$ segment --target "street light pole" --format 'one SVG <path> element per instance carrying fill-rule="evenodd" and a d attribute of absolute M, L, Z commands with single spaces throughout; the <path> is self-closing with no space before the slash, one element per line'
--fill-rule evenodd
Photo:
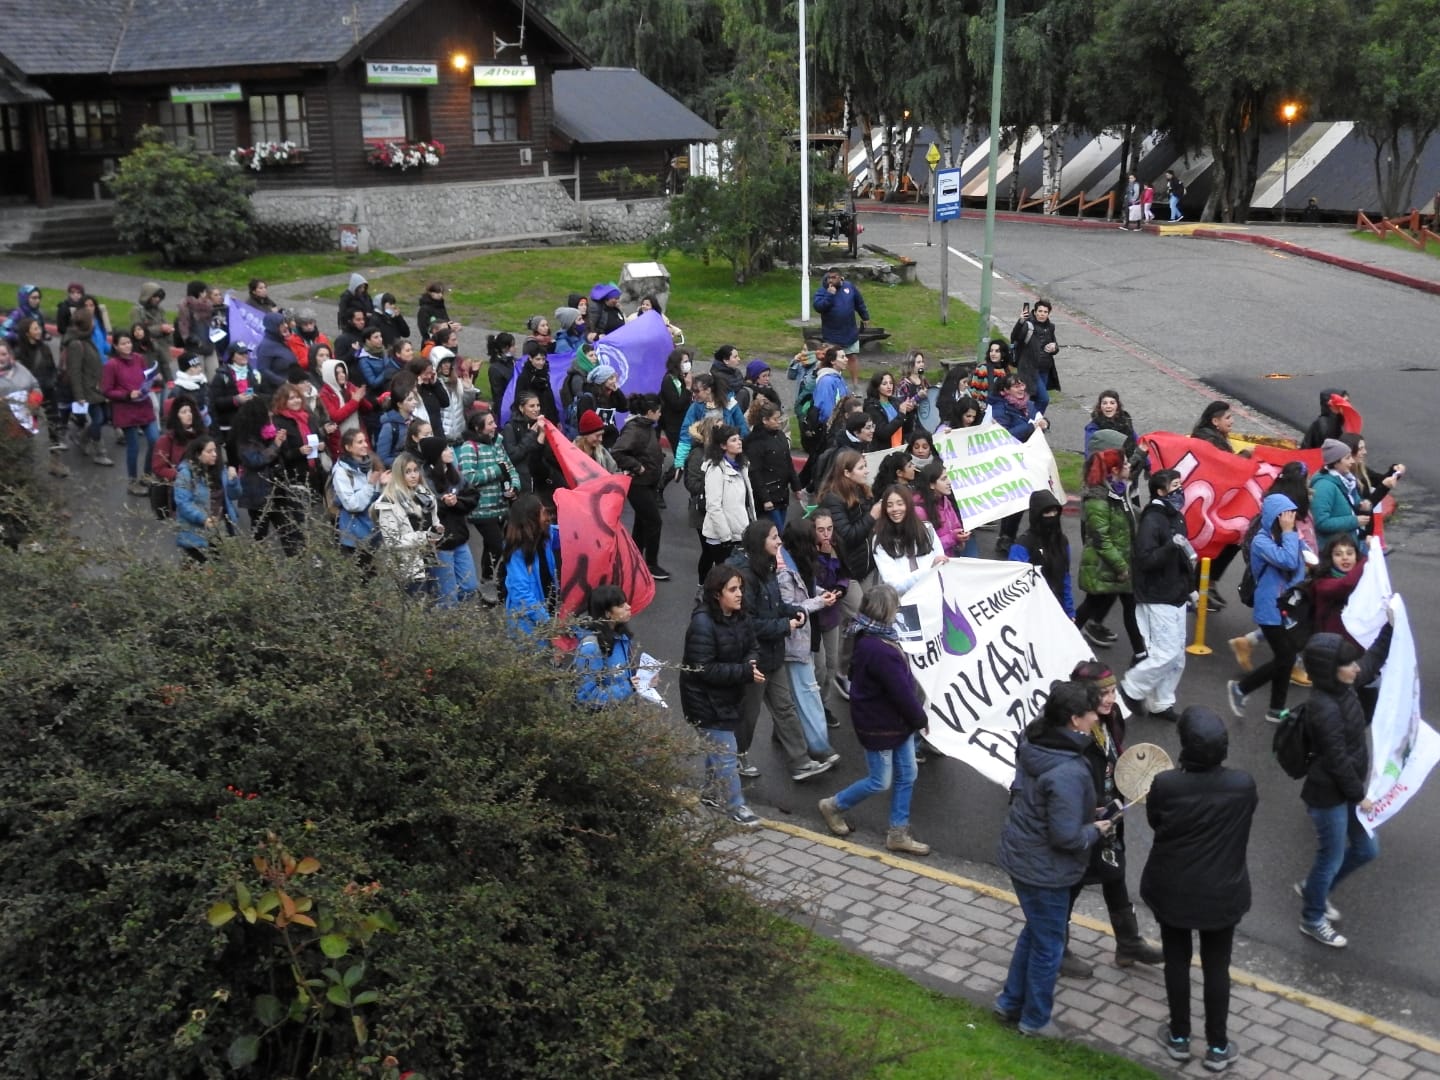
<path fill-rule="evenodd" d="M 1292 145 L 1292 127 L 1293 121 L 1298 112 L 1298 106 L 1292 102 L 1287 102 L 1282 107 L 1281 113 L 1286 123 L 1287 136 L 1282 181 L 1282 223 L 1286 223 L 1288 218 L 1288 169 Z"/>

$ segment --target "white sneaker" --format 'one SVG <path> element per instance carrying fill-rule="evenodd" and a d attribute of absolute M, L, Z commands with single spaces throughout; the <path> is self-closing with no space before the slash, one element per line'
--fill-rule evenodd
<path fill-rule="evenodd" d="M 743 804 L 729 813 L 729 819 L 736 825 L 745 829 L 758 829 L 762 824 L 761 819 L 747 806 Z"/>
<path fill-rule="evenodd" d="M 838 758 L 837 754 L 833 760 L 822 761 L 809 760 L 791 771 L 791 779 L 798 782 L 808 780 L 829 770 Z"/>
<path fill-rule="evenodd" d="M 846 700 L 850 700 L 850 680 L 844 676 L 837 674 L 834 678 L 834 684 L 839 695 Z"/>
<path fill-rule="evenodd" d="M 1324 945 L 1334 948 L 1345 948 L 1349 941 L 1333 927 L 1328 920 L 1323 920 L 1319 923 L 1313 925 L 1302 922 L 1298 925 L 1301 933 Z"/>
<path fill-rule="evenodd" d="M 1325 920 L 1329 922 L 1336 922 L 1341 921 L 1342 917 L 1341 912 L 1331 904 L 1327 898 L 1325 906 Z M 1293 888 L 1294 892 L 1303 899 L 1305 882 L 1301 881 L 1294 883 Z"/>

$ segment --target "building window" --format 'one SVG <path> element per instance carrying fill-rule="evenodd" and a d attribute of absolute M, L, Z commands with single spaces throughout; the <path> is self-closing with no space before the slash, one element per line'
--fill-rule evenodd
<path fill-rule="evenodd" d="M 176 145 L 191 144 L 198 150 L 209 151 L 214 150 L 214 130 L 210 103 L 179 104 L 166 101 L 157 104 L 158 122 L 167 142 Z"/>
<path fill-rule="evenodd" d="M 253 95 L 249 99 L 250 139 L 253 144 L 291 142 L 300 147 L 308 147 L 308 127 L 306 117 L 304 96 L 300 94 L 285 94 L 281 95 Z"/>
<path fill-rule="evenodd" d="M 47 145 L 53 150 L 106 150 L 121 148 L 119 103 L 113 99 L 46 106 Z"/>
<path fill-rule="evenodd" d="M 518 141 L 520 137 L 519 125 L 520 95 L 512 91 L 475 89 L 472 98 L 472 132 L 474 145 Z"/>
<path fill-rule="evenodd" d="M 360 94 L 360 109 L 363 140 L 368 146 L 393 142 L 408 142 L 417 141 L 413 96 L 402 92 L 365 92 Z"/>
<path fill-rule="evenodd" d="M 0 111 L 0 152 L 18 152 L 25 148 L 24 132 L 24 119 L 18 106 L 4 106 Z"/>

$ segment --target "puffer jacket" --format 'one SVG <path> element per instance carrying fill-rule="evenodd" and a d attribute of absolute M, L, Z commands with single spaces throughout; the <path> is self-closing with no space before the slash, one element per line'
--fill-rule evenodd
<path fill-rule="evenodd" d="M 795 471 L 789 442 L 783 430 L 771 430 L 762 423 L 751 431 L 744 441 L 746 456 L 750 463 L 750 480 L 758 507 L 769 501 L 775 508 L 783 510 L 788 508 L 791 490 L 799 490 L 799 482 Z"/>
<path fill-rule="evenodd" d="M 863 582 L 875 568 L 871 555 L 872 541 L 876 521 L 870 512 L 870 505 L 863 500 L 850 507 L 834 492 L 825 494 L 818 507 L 831 516 L 834 527 L 833 545 L 852 581 Z"/>
<path fill-rule="evenodd" d="M 1261 525 L 1252 542 L 1250 552 L 1251 571 L 1255 580 L 1254 617 L 1258 626 L 1279 626 L 1284 624 L 1278 601 L 1286 591 L 1305 578 L 1304 547 L 1297 531 L 1282 533 L 1279 542 L 1274 539 L 1272 529 L 1281 512 L 1296 509 L 1294 502 L 1286 495 L 1269 494 L 1262 502 Z"/>
<path fill-rule="evenodd" d="M 757 643 L 757 664 L 762 673 L 769 675 L 779 670 L 785 659 L 785 643 L 790 631 L 789 621 L 803 609 L 783 600 L 778 574 L 774 570 L 762 578 L 752 567 L 745 551 L 737 550 L 727 562 L 740 570 L 744 584 L 743 611 L 753 630 Z"/>
<path fill-rule="evenodd" d="M 1360 671 L 1352 685 L 1339 682 L 1336 674 L 1341 648 L 1355 649 L 1341 635 L 1324 633 L 1313 635 L 1304 650 L 1305 668 L 1313 684 L 1306 703 L 1305 721 L 1309 744 L 1313 757 L 1300 794 L 1307 807 L 1330 808 L 1345 802 L 1353 804 L 1364 800 L 1370 771 L 1369 719 L 1354 687 L 1367 685 L 1375 679 L 1387 660 L 1394 628 L 1386 624 L 1360 659 Z"/>
<path fill-rule="evenodd" d="M 62 346 L 65 361 L 64 365 L 70 381 L 74 400 L 94 404 L 103 404 L 106 398 L 100 388 L 104 361 L 90 334 L 81 332 L 73 324 L 64 334 Z"/>
<path fill-rule="evenodd" d="M 1091 847 L 1100 839 L 1100 832 L 1094 823 L 1095 793 L 1091 771 L 1082 754 L 1089 736 L 1063 728 L 1046 728 L 1021 744 L 1017 756 L 1017 790 L 997 849 L 999 865 L 1016 881 L 1039 888 L 1068 888 L 1081 880 L 1086 872 Z"/>
<path fill-rule="evenodd" d="M 1079 588 L 1088 594 L 1129 593 L 1133 590 L 1130 575 L 1136 523 L 1128 498 L 1102 485 L 1085 488 L 1083 495 L 1084 546 L 1081 553 L 1078 578 Z"/>
<path fill-rule="evenodd" d="M 705 517 L 701 532 L 705 540 L 718 543 L 739 541 L 750 521 L 756 518 L 755 502 L 747 470 L 737 469 L 722 458 L 719 462 L 706 461 L 702 466 L 705 482 Z"/>
<path fill-rule="evenodd" d="M 1174 536 L 1185 536 L 1186 528 L 1183 516 L 1161 500 L 1154 499 L 1142 511 L 1135 538 L 1132 578 L 1136 603 L 1184 606 L 1194 586 L 1193 570 L 1186 552 L 1174 543 Z"/>
<path fill-rule="evenodd" d="M 1359 495 L 1357 486 L 1353 499 L 1343 479 L 1332 470 L 1327 468 L 1319 472 L 1311 482 L 1311 519 L 1315 530 L 1317 544 L 1322 548 L 1336 536 L 1349 535 L 1360 543 L 1358 512 Z"/>
<path fill-rule="evenodd" d="M 685 638 L 679 686 L 682 711 L 687 722 L 697 727 L 734 732 L 740 724 L 740 706 L 747 686 L 753 682 L 751 662 L 757 660 L 757 644 L 753 628 L 743 612 L 723 616 L 709 600 L 693 613 Z"/>
<path fill-rule="evenodd" d="M 644 416 L 631 416 L 610 451 L 618 467 L 632 476 L 631 484 L 643 487 L 658 488 L 662 479 L 664 457 L 659 441 L 659 431 L 655 423 Z"/>

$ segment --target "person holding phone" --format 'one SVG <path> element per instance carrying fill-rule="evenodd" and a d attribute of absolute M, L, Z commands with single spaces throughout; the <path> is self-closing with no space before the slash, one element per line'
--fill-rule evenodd
<path fill-rule="evenodd" d="M 388 554 L 408 594 L 420 596 L 433 592 L 433 575 L 430 568 L 432 552 L 445 533 L 437 515 L 437 500 L 424 482 L 422 463 L 409 453 L 401 452 L 391 465 L 390 477 L 371 509 L 371 515 L 380 531 L 382 548 Z"/>
<path fill-rule="evenodd" d="M 476 488 L 464 480 L 455 463 L 455 451 L 443 437 L 431 436 L 420 440 L 419 445 L 426 483 L 437 501 L 436 511 L 439 527 L 439 538 L 436 544 L 435 576 L 437 591 L 437 607 L 450 607 L 473 596 L 478 590 L 476 567 L 468 544 L 469 536 L 468 516 L 477 506 L 479 497 Z"/>
<path fill-rule="evenodd" d="M 848 380 L 852 393 L 859 393 L 858 377 L 859 373 L 858 359 L 860 330 L 868 323 L 870 316 L 863 297 L 858 288 L 846 280 L 838 268 L 831 268 L 825 275 L 821 285 L 813 297 L 812 305 L 821 317 L 821 334 L 823 341 L 838 346 L 847 356 Z"/>
<path fill-rule="evenodd" d="M 1022 305 L 1021 315 L 1011 332 L 1011 343 L 1017 374 L 1023 378 L 1038 409 L 1042 413 L 1049 408 L 1049 391 L 1062 389 L 1056 366 L 1058 347 L 1055 324 L 1051 320 L 1052 303 L 1045 298 L 1036 301 L 1032 309 L 1028 303 Z"/>

